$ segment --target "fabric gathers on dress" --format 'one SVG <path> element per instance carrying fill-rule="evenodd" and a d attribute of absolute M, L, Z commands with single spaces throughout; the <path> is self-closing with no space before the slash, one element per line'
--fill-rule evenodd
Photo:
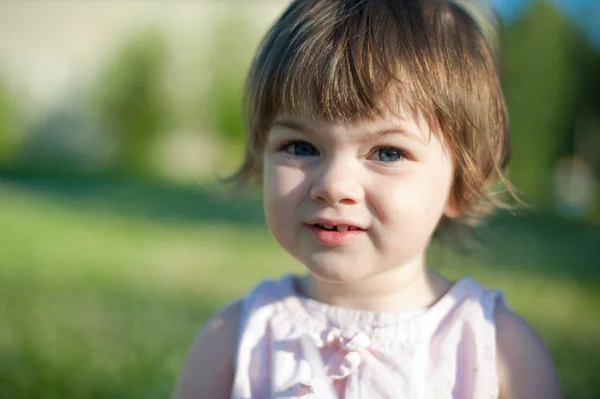
<path fill-rule="evenodd" d="M 506 306 L 501 292 L 482 288 L 469 277 L 455 282 L 446 295 L 430 308 L 418 312 L 404 313 L 379 313 L 353 310 L 327 305 L 303 296 L 296 291 L 293 276 L 286 276 L 279 280 L 262 282 L 243 301 L 243 316 L 240 325 L 232 399 L 299 398 L 307 399 L 319 397 L 314 370 L 304 354 L 300 340 L 303 335 L 310 336 L 323 361 L 324 372 L 340 399 L 370 398 L 453 399 L 490 399 L 498 397 L 498 382 L 496 372 L 496 346 L 494 313 L 497 306 Z"/>

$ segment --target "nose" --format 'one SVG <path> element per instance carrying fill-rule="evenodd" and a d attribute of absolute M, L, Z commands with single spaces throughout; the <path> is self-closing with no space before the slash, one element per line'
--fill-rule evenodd
<path fill-rule="evenodd" d="M 339 158 L 323 163 L 322 167 L 315 170 L 315 176 L 310 194 L 313 201 L 320 203 L 331 205 L 343 204 L 350 205 L 358 203 L 361 199 L 363 193 L 357 172 L 353 167 L 351 162 Z"/>

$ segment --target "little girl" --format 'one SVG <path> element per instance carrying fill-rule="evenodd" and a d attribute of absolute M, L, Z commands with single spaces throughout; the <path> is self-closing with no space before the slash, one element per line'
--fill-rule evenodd
<path fill-rule="evenodd" d="M 513 192 L 503 172 L 509 156 L 509 131 L 506 109 L 497 73 L 491 25 L 471 5 L 445 0 L 294 0 L 271 29 L 260 47 L 247 81 L 248 146 L 245 161 L 233 179 L 239 183 L 262 184 L 267 225 L 280 245 L 307 268 L 307 276 L 287 275 L 278 280 L 259 283 L 247 296 L 221 310 L 208 322 L 194 344 L 174 397 L 183 399 L 324 398 L 333 391 L 338 398 L 552 399 L 561 397 L 554 366 L 542 342 L 525 321 L 508 309 L 500 292 L 484 289 L 469 277 L 453 282 L 426 268 L 425 252 L 435 234 L 458 225 L 473 225 L 500 203 L 491 187 L 499 178 Z"/>

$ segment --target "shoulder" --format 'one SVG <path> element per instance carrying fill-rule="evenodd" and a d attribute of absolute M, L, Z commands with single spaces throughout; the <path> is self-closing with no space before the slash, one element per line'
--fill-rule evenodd
<path fill-rule="evenodd" d="M 185 399 L 203 397 L 208 397 L 218 399 L 230 398 L 233 379 L 233 365 L 236 347 L 237 332 L 242 309 L 242 301 L 238 300 L 222 308 L 206 323 L 192 345 L 185 365 L 182 371 L 178 385 L 172 397 L 174 399 Z"/>
<path fill-rule="evenodd" d="M 505 307 L 499 307 L 495 310 L 497 351 L 497 364 L 500 389 L 500 399 L 560 399 L 562 396 L 557 374 L 552 360 L 547 349 L 539 336 L 525 320 Z"/>

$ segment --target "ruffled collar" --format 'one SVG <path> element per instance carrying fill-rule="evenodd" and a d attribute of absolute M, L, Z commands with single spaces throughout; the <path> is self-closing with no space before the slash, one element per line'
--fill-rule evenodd
<path fill-rule="evenodd" d="M 448 312 L 466 297 L 468 293 L 476 284 L 471 278 L 466 277 L 455 282 L 444 296 L 429 308 L 414 312 L 374 312 L 344 308 L 326 304 L 300 294 L 297 289 L 297 276 L 287 275 L 280 282 L 281 286 L 279 292 L 283 295 L 279 304 L 281 311 L 276 312 L 276 317 L 272 322 L 281 326 L 287 326 L 291 330 L 283 333 L 294 340 L 303 334 L 308 334 L 314 338 L 316 343 L 325 342 L 332 333 L 337 336 L 352 337 L 359 333 L 366 334 L 377 347 L 411 346 L 428 337 Z"/>

